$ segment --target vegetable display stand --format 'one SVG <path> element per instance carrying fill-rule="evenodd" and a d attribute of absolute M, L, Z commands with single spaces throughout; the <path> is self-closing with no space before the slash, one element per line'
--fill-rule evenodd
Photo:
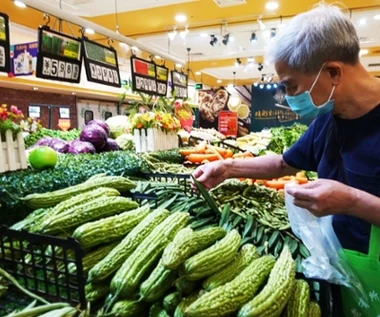
<path fill-rule="evenodd" d="M 19 132 L 15 138 L 13 138 L 13 134 L 11 130 L 7 130 L 4 137 L 0 133 L 0 174 L 9 171 L 13 171 L 21 169 L 26 169 L 27 165 L 25 151 L 25 146 L 22 132 Z"/>
<path fill-rule="evenodd" d="M 85 291 L 85 281 L 82 262 L 83 252 L 81 247 L 75 239 L 71 238 L 66 239 L 20 231 L 9 229 L 1 224 L 0 229 L 0 266 L 15 278 L 24 287 L 30 291 L 52 302 L 66 302 L 75 305 L 79 304 L 84 308 L 86 304 Z M 70 267 L 76 265 L 76 273 L 70 273 Z"/>
<path fill-rule="evenodd" d="M 136 152 L 149 152 L 163 150 L 168 150 L 178 148 L 178 138 L 177 133 L 173 132 L 171 133 L 167 133 L 157 129 L 148 128 L 150 129 L 140 129 L 142 130 L 136 129 L 134 131 L 134 140 Z"/>

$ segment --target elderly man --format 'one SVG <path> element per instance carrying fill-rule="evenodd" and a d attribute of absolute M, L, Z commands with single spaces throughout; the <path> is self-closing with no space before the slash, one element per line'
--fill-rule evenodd
<path fill-rule="evenodd" d="M 213 162 L 199 167 L 193 174 L 208 190 L 228 178 L 248 177 L 258 179 L 269 179 L 294 174 L 299 170 L 317 171 L 320 179 L 314 182 L 293 188 L 289 192 L 293 197 L 296 205 L 307 209 L 317 216 L 334 215 L 333 227 L 344 248 L 367 253 L 371 224 L 380 226 L 380 79 L 373 77 L 364 69 L 359 60 L 359 41 L 353 23 L 335 6 L 320 5 L 312 10 L 297 16 L 280 32 L 274 40 L 269 51 L 269 58 L 274 64 L 281 83 L 286 88 L 287 100 L 291 109 L 301 116 L 316 118 L 303 136 L 284 155 L 259 157 L 248 160 L 232 160 Z"/>

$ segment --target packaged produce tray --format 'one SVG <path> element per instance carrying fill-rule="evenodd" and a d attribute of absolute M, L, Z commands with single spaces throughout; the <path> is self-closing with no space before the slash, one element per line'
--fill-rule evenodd
<path fill-rule="evenodd" d="M 72 238 L 60 238 L 21 231 L 12 230 L 1 224 L 0 229 L 0 266 L 17 279 L 22 286 L 34 293 L 43 297 L 52 302 L 66 302 L 76 305 L 80 304 L 85 307 L 86 302 L 84 289 L 85 281 L 82 264 L 83 250 L 77 241 Z M 72 274 L 68 269 L 73 265 L 77 266 L 76 273 Z"/>

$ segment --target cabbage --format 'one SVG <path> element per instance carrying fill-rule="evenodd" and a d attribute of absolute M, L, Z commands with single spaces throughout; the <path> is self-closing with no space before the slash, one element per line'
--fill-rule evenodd
<path fill-rule="evenodd" d="M 91 120 L 87 125 L 94 125 L 92 124 L 98 125 L 104 129 L 107 134 L 107 136 L 109 136 L 110 131 L 109 127 L 107 123 L 103 121 L 98 119 L 93 119 L 95 120 Z"/>
<path fill-rule="evenodd" d="M 75 140 L 71 142 L 68 149 L 68 153 L 75 154 L 89 153 L 93 154 L 96 153 L 96 150 L 93 144 L 89 142 Z"/>
<path fill-rule="evenodd" d="M 112 151 L 119 151 L 120 149 L 116 141 L 110 138 L 108 138 L 106 144 L 102 150 L 103 151 L 107 152 Z"/>
<path fill-rule="evenodd" d="M 123 134 L 116 138 L 116 142 L 120 148 L 121 149 L 127 151 L 127 150 L 131 151 L 135 149 L 134 144 L 133 136 L 129 134 Z"/>
<path fill-rule="evenodd" d="M 80 141 L 83 141 L 92 143 L 97 151 L 99 151 L 106 145 L 107 139 L 107 134 L 103 128 L 96 124 L 91 124 L 93 125 L 88 125 L 84 127 L 80 135 Z"/>
<path fill-rule="evenodd" d="M 106 120 L 106 124 L 109 126 L 110 130 L 110 137 L 114 139 L 123 134 L 128 132 L 130 125 L 128 116 L 119 115 L 119 116 L 110 117 L 110 118 Z"/>
<path fill-rule="evenodd" d="M 60 139 L 53 139 L 50 143 L 50 147 L 53 149 L 57 152 L 62 153 L 67 153 L 69 146 L 68 142 L 65 141 Z"/>
<path fill-rule="evenodd" d="M 38 146 L 50 146 L 51 141 L 55 140 L 51 137 L 44 137 L 42 138 L 41 139 L 37 141 L 35 145 Z"/>

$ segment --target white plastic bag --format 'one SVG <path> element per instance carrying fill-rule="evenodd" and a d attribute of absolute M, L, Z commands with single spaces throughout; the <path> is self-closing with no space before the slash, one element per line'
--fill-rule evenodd
<path fill-rule="evenodd" d="M 287 184 L 285 190 L 285 201 L 289 219 L 293 233 L 304 243 L 311 255 L 301 263 L 304 269 L 304 275 L 309 278 L 313 278 L 325 280 L 331 283 L 346 286 L 350 288 L 358 295 L 362 298 L 368 298 L 359 280 L 356 275 L 352 270 L 345 256 L 340 243 L 334 231 L 332 224 L 333 216 L 328 216 L 317 218 L 307 210 L 296 206 L 293 203 L 294 197 L 287 193 L 288 186 L 300 186 L 295 184 Z"/>

